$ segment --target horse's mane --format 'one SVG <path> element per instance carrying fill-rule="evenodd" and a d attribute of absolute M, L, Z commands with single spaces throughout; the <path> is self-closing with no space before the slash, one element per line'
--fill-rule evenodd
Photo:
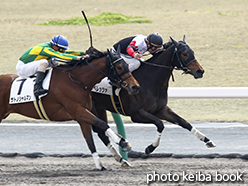
<path fill-rule="evenodd" d="M 69 67 L 71 67 L 75 65 L 80 65 L 80 66 L 88 64 L 86 62 L 90 63 L 90 62 L 94 60 L 102 57 L 107 56 L 107 51 L 101 52 L 103 51 L 100 51 L 93 47 L 90 47 L 86 52 L 87 56 L 86 56 L 79 61 L 77 60 L 72 60 L 64 63 L 58 66 Z"/>
<path fill-rule="evenodd" d="M 163 43 L 163 48 L 166 49 L 167 49 L 174 44 L 170 41 L 168 42 L 164 44 Z"/>

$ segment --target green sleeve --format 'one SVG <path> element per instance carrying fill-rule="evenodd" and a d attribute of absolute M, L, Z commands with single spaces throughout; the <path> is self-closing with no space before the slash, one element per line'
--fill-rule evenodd
<path fill-rule="evenodd" d="M 85 51 L 80 51 L 70 50 L 66 50 L 65 53 L 67 54 L 80 56 L 85 55 L 84 52 Z"/>
<path fill-rule="evenodd" d="M 58 58 L 66 60 L 75 60 L 78 58 L 76 57 L 78 56 L 64 53 L 62 53 L 55 51 L 54 50 L 47 47 L 46 46 L 40 54 L 41 55 L 50 56 L 48 57 L 54 58 Z"/>

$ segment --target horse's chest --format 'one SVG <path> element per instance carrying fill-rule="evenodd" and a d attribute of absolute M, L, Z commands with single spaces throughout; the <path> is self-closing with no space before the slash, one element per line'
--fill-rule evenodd
<path fill-rule="evenodd" d="M 145 109 L 151 113 L 153 113 L 157 112 L 157 111 L 162 109 L 166 105 L 166 101 L 163 99 L 150 99 L 147 103 L 146 108 L 148 109 Z"/>

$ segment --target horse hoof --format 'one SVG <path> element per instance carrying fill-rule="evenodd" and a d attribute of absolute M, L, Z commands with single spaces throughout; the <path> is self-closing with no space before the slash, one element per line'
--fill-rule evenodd
<path fill-rule="evenodd" d="M 131 148 L 127 146 L 126 147 L 122 147 L 122 152 L 130 152 L 131 150 Z"/>
<path fill-rule="evenodd" d="M 104 166 L 103 168 L 102 166 L 101 171 L 103 171 L 107 170 Z"/>
<path fill-rule="evenodd" d="M 149 154 L 153 152 L 153 151 L 157 148 L 152 145 L 149 145 L 145 150 L 145 154 Z"/>
<path fill-rule="evenodd" d="M 130 152 L 131 150 L 131 146 L 128 141 L 123 138 L 122 137 L 119 143 L 119 144 L 122 148 L 122 152 Z"/>
<path fill-rule="evenodd" d="M 207 142 L 206 145 L 208 148 L 216 147 L 216 146 L 211 140 Z"/>
<path fill-rule="evenodd" d="M 131 167 L 131 165 L 128 161 L 124 161 L 121 166 L 121 167 L 128 168 L 126 167 Z"/>

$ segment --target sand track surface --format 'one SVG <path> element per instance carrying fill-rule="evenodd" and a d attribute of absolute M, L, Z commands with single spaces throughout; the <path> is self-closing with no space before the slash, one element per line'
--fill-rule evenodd
<path fill-rule="evenodd" d="M 205 185 L 248 185 L 248 173 L 247 171 L 248 161 L 236 158 L 237 159 L 218 158 L 210 159 L 202 158 L 198 159 L 186 158 L 148 158 L 144 159 L 140 158 L 128 158 L 132 165 L 132 168 L 123 168 L 111 157 L 101 157 L 102 162 L 107 169 L 106 171 L 100 171 L 96 170 L 92 157 L 65 157 L 61 158 L 57 157 L 28 158 L 24 157 L 16 157 L 12 158 L 0 157 L 0 185 L 88 185 L 147 185 L 148 180 L 151 185 Z M 227 182 L 228 176 L 229 178 L 229 182 Z"/>

